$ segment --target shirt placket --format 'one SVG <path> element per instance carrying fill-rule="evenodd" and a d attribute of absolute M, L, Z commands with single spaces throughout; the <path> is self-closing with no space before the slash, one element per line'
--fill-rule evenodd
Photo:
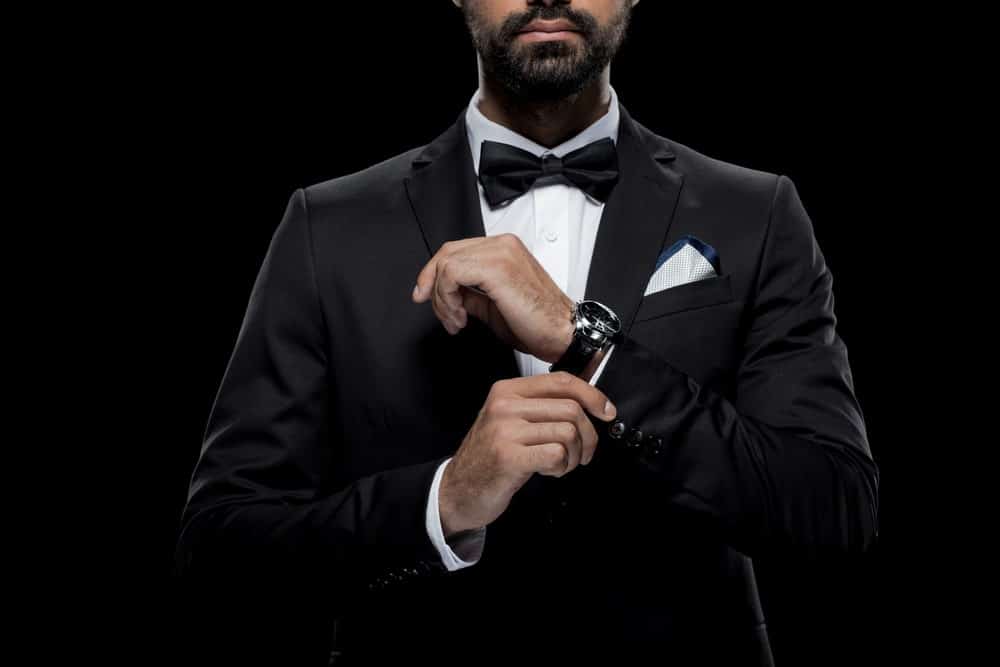
<path fill-rule="evenodd" d="M 569 188 L 561 185 L 551 185 L 532 189 L 533 204 L 534 234 L 532 246 L 535 258 L 563 292 L 567 292 L 570 274 L 569 239 Z M 547 372 L 549 363 L 531 356 L 532 374 Z"/>

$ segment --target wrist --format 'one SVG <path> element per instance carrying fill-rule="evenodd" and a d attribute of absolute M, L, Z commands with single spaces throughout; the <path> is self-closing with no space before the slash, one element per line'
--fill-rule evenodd
<path fill-rule="evenodd" d="M 451 461 L 445 468 L 442 477 L 438 495 L 439 515 L 443 535 L 447 539 L 460 532 L 464 529 L 460 524 L 458 520 L 458 513 L 452 501 L 452 493 L 449 481 L 449 471 L 452 467 Z"/>
<path fill-rule="evenodd" d="M 575 335 L 576 326 L 573 320 L 573 311 L 575 307 L 575 302 L 571 300 L 566 300 L 565 314 L 559 321 L 557 328 L 557 341 L 554 353 L 544 360 L 550 363 L 554 363 L 559 360 L 568 349 L 572 343 Z"/>

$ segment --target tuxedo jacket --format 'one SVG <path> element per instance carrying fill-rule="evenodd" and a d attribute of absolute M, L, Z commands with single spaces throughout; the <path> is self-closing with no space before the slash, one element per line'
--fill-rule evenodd
<path fill-rule="evenodd" d="M 434 471 L 458 448 L 496 381 L 519 376 L 513 351 L 475 317 L 458 335 L 448 335 L 428 304 L 413 304 L 410 294 L 418 272 L 445 241 L 485 235 L 463 114 L 432 142 L 355 173 L 296 190 L 272 237 L 210 415 L 182 520 L 176 560 L 198 641 L 217 640 L 218 658 L 271 656 L 278 664 L 379 664 L 389 659 L 432 660 L 434 664 L 652 657 L 675 664 L 771 664 L 772 658 L 753 568 L 755 555 L 863 551 L 877 538 L 877 469 L 871 455 L 844 344 L 836 330 L 832 277 L 794 184 L 789 178 L 715 160 L 645 128 L 620 105 L 619 180 L 604 207 L 584 296 L 609 305 L 622 319 L 624 335 L 596 384 L 618 407 L 615 423 L 592 418 L 600 438 L 593 461 L 560 478 L 534 475 L 487 531 L 481 561 L 463 570 L 447 572 L 425 529 L 425 508 Z M 719 275 L 643 296 L 658 254 L 687 233 L 704 240 L 719 252 Z"/>

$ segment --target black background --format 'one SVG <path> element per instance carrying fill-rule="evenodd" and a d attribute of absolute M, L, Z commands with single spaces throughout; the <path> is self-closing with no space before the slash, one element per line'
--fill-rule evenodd
<path fill-rule="evenodd" d="M 103 46 L 103 64 L 113 81 L 95 127 L 110 128 L 120 155 L 116 186 L 106 190 L 117 223 L 102 230 L 128 249 L 111 251 L 117 290 L 129 292 L 127 321 L 108 337 L 124 364 L 114 430 L 113 483 L 101 489 L 116 511 L 100 515 L 116 546 L 100 557 L 121 583 L 127 621 L 114 643 L 139 647 L 146 662 L 185 660 L 193 649 L 183 643 L 184 602 L 170 577 L 171 557 L 187 487 L 209 413 L 268 243 L 293 189 L 354 171 L 431 140 L 456 120 L 476 86 L 475 58 L 457 9 L 440 2 L 358 4 L 329 15 L 148 15 Z M 846 342 L 875 460 L 881 470 L 879 545 L 863 557 L 817 563 L 763 562 L 756 564 L 777 664 L 873 664 L 916 656 L 931 658 L 938 621 L 927 609 L 936 584 L 923 568 L 930 551 L 902 547 L 902 535 L 921 533 L 936 519 L 933 499 L 908 472 L 930 460 L 939 431 L 919 417 L 942 407 L 909 379 L 925 343 L 908 335 L 922 317 L 918 299 L 936 299 L 937 285 L 909 264 L 924 251 L 933 215 L 921 193 L 936 186 L 922 161 L 931 145 L 929 127 L 916 119 L 925 99 L 926 61 L 893 17 L 819 16 L 808 20 L 789 11 L 771 16 L 685 17 L 658 0 L 640 3 L 628 38 L 612 68 L 612 83 L 633 117 L 656 132 L 720 159 L 790 176 L 798 187 L 833 275 L 839 332 Z"/>

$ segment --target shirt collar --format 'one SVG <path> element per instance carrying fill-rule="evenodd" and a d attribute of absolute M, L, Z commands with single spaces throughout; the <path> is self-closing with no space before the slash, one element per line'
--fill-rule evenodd
<path fill-rule="evenodd" d="M 474 169 L 478 174 L 481 145 L 484 140 L 496 141 L 509 144 L 530 152 L 539 157 L 546 153 L 551 153 L 559 157 L 592 142 L 608 137 L 617 143 L 620 117 L 618 101 L 614 88 L 609 83 L 610 101 L 607 113 L 576 135 L 550 149 L 543 146 L 486 117 L 479 109 L 480 89 L 476 89 L 469 103 L 465 117 L 470 148 L 472 155 Z"/>

